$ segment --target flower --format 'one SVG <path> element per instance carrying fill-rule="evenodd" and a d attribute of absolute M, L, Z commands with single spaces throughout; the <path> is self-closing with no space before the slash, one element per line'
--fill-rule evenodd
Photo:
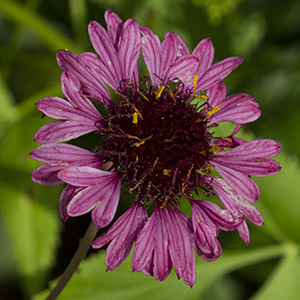
<path fill-rule="evenodd" d="M 256 120 L 260 115 L 260 110 L 253 97 L 246 94 L 227 95 L 226 87 L 222 80 L 243 62 L 239 57 L 230 57 L 212 65 L 214 49 L 210 39 L 202 39 L 191 54 L 180 35 L 168 32 L 162 42 L 148 27 L 140 27 L 136 21 L 129 19 L 124 23 L 114 12 L 106 11 L 107 32 L 101 25 L 94 21 L 89 24 L 90 39 L 97 54 L 85 52 L 79 55 L 66 50 L 59 50 L 57 54 L 58 63 L 63 72 L 61 79 L 65 99 L 57 97 L 47 97 L 38 101 L 37 108 L 45 115 L 62 121 L 52 122 L 42 127 L 35 135 L 35 141 L 45 144 L 30 152 L 33 159 L 46 163 L 33 172 L 32 177 L 35 182 L 43 184 L 67 184 L 60 197 L 60 213 L 63 220 L 91 212 L 92 221 L 100 228 L 108 226 L 114 219 L 118 205 L 121 187 L 135 196 L 132 206 L 118 218 L 108 231 L 91 243 L 94 248 L 100 248 L 109 243 L 106 256 L 107 270 L 113 270 L 123 262 L 135 244 L 131 266 L 134 271 L 141 271 L 161 281 L 168 276 L 173 265 L 178 277 L 191 287 L 195 282 L 195 251 L 204 260 L 211 261 L 217 259 L 223 250 L 217 238 L 221 230 L 237 230 L 245 243 L 249 244 L 249 234 L 245 217 L 258 226 L 263 224 L 262 216 L 253 205 L 259 197 L 259 188 L 250 176 L 265 176 L 275 174 L 280 170 L 279 164 L 272 159 L 282 150 L 279 143 L 272 140 L 256 140 L 248 142 L 236 136 L 243 124 Z M 94 131 L 98 146 L 90 151 L 64 142 L 72 140 Z M 232 122 L 237 126 L 229 136 L 217 136 L 213 129 L 223 122 Z M 141 52 L 150 76 L 139 76 L 137 62 Z M 188 201 L 192 210 L 191 217 L 178 210 L 181 201 Z M 217 194 L 220 200 L 220 206 L 208 200 L 201 200 L 201 194 L 209 197 Z M 91 101 L 97 102 L 105 108 L 105 114 L 100 114 Z M 107 86 L 114 90 L 112 96 Z"/>

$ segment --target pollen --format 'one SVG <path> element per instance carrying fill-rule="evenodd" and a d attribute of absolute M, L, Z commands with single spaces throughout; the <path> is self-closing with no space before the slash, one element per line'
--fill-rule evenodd
<path fill-rule="evenodd" d="M 138 116 L 137 112 L 134 112 L 133 114 L 133 118 L 132 122 L 133 124 L 137 124 L 138 122 Z"/>
<path fill-rule="evenodd" d="M 220 105 L 218 106 L 217 106 L 212 109 L 207 111 L 206 115 L 207 117 L 216 113 L 221 107 L 221 105 Z"/>

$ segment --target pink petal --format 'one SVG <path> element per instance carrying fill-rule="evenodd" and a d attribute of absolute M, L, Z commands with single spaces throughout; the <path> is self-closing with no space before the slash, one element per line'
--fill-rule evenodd
<path fill-rule="evenodd" d="M 247 160 L 264 159 L 272 158 L 276 156 L 281 150 L 280 144 L 276 141 L 268 139 L 262 139 L 260 140 L 256 140 L 249 142 L 243 144 L 231 150 L 218 153 L 217 156 L 223 157 L 230 160 L 234 159 L 243 161 Z"/>
<path fill-rule="evenodd" d="M 81 88 L 85 94 L 94 99 L 95 99 L 104 105 L 108 105 L 111 101 L 111 96 L 108 90 L 103 81 L 91 74 L 88 70 L 86 63 L 78 59 L 82 56 L 67 50 L 58 50 L 57 55 L 57 60 L 60 67 L 63 71 L 71 73 L 78 79 L 81 85 L 80 89 Z M 69 94 L 69 89 L 68 84 L 65 85 L 63 80 L 62 85 L 63 83 L 62 90 L 67 94 L 68 98 L 72 101 L 71 90 Z M 87 106 L 90 106 L 89 102 L 87 100 Z M 74 86 L 78 89 L 78 85 Z"/>
<path fill-rule="evenodd" d="M 111 72 L 112 76 L 116 78 L 117 82 L 119 82 L 123 79 L 122 76 L 122 71 L 119 59 L 117 53 L 116 49 L 114 48 L 108 35 L 104 28 L 100 24 L 93 20 L 88 27 L 90 39 L 104 67 Z"/>
<path fill-rule="evenodd" d="M 162 83 L 160 78 L 159 77 L 161 73 L 161 68 L 160 70 L 161 62 L 161 44 L 159 39 L 158 36 L 154 35 L 151 30 L 147 27 L 141 27 L 140 29 L 142 36 L 141 40 L 142 44 L 142 52 L 144 59 L 144 60 L 149 71 L 149 74 L 154 85 L 156 85 L 160 86 Z"/>
<path fill-rule="evenodd" d="M 176 60 L 172 65 L 165 76 L 167 82 L 172 81 L 177 78 L 183 82 L 192 83 L 195 75 L 198 63 L 198 59 L 197 57 L 192 55 L 187 55 L 189 56 L 184 56 Z"/>
<path fill-rule="evenodd" d="M 65 222 L 69 217 L 69 216 L 67 212 L 67 207 L 69 203 L 72 199 L 80 190 L 80 188 L 68 185 L 63 189 L 63 190 L 60 196 L 59 201 L 59 212 L 61 217 Z"/>
<path fill-rule="evenodd" d="M 118 52 L 119 60 L 121 65 L 122 73 L 122 79 L 128 79 L 132 82 L 134 78 L 133 73 L 137 64 L 137 61 L 140 54 L 141 43 L 140 32 L 138 23 L 134 20 L 129 19 L 124 23 L 123 27 L 122 34 L 121 32 L 118 48 Z"/>
<path fill-rule="evenodd" d="M 123 23 L 120 17 L 115 13 L 109 10 L 107 10 L 104 15 L 106 23 L 107 23 L 107 29 L 108 35 L 115 49 L 117 50 L 118 43 L 120 34 L 121 34 L 122 28 Z"/>
<path fill-rule="evenodd" d="M 68 167 L 68 163 L 54 163 L 50 164 L 46 164 L 39 167 L 34 170 L 31 175 L 32 180 L 37 183 L 45 185 L 56 185 L 64 183 L 58 178 L 57 174 L 61 169 L 66 167 L 67 165 Z"/>
<path fill-rule="evenodd" d="M 101 166 L 101 156 L 95 154 L 89 151 L 73 145 L 69 144 L 48 143 L 50 144 L 45 144 L 38 147 L 32 151 L 30 153 L 31 158 L 42 162 L 51 163 L 57 163 L 61 162 L 82 164 L 91 165 L 95 165 Z"/>
<path fill-rule="evenodd" d="M 156 215 L 156 231 L 154 243 L 153 269 L 153 275 L 156 280 L 162 281 L 166 279 L 172 269 L 172 265 L 169 252 L 169 241 L 168 226 L 169 228 L 168 220 L 166 216 L 167 212 L 165 208 L 161 208 L 157 206 L 155 211 Z"/>
<path fill-rule="evenodd" d="M 208 98 L 208 102 L 210 106 L 214 108 L 215 107 L 223 104 L 222 103 L 222 102 L 226 96 L 227 90 L 225 84 L 221 82 L 218 83 L 212 86 L 208 89 L 206 94 Z"/>
<path fill-rule="evenodd" d="M 118 173 L 100 170 L 95 168 L 83 166 L 73 166 L 75 167 L 70 167 L 63 170 L 58 174 L 59 178 L 63 181 L 71 185 L 80 187 L 84 187 L 100 185 L 105 185 L 109 184 L 114 181 L 118 178 Z"/>
<path fill-rule="evenodd" d="M 68 121 L 62 122 L 52 122 L 45 125 L 39 129 L 35 136 L 35 141 L 42 143 L 65 142 L 76 138 L 91 132 L 98 130 L 101 126 L 92 123 L 88 124 L 86 122 Z"/>
<path fill-rule="evenodd" d="M 239 94 L 228 97 L 222 103 L 222 108 L 215 113 L 211 121 L 217 123 L 227 121 L 233 122 L 239 124 L 243 124 L 251 122 L 255 120 L 259 117 L 261 113 L 259 109 L 259 105 L 255 102 L 251 101 L 255 98 L 245 94 Z"/>
<path fill-rule="evenodd" d="M 243 59 L 236 57 L 230 57 L 211 66 L 201 77 L 199 76 L 196 90 L 196 94 L 207 89 L 213 85 L 221 81 L 242 63 Z"/>
<path fill-rule="evenodd" d="M 256 202 L 260 195 L 260 191 L 256 183 L 246 175 L 240 172 L 230 168 L 226 166 L 221 165 L 215 162 L 212 162 L 212 164 L 216 170 L 224 179 L 228 184 L 232 186 L 237 193 L 247 200 L 252 202 Z"/>
<path fill-rule="evenodd" d="M 103 118 L 98 112 L 98 115 L 92 115 L 85 111 L 82 111 L 76 108 L 69 102 L 61 98 L 57 97 L 48 97 L 40 99 L 36 105 L 38 109 L 46 115 L 52 118 L 57 119 L 72 121 L 91 123 L 100 122 Z"/>
<path fill-rule="evenodd" d="M 214 48 L 209 38 L 200 41 L 192 53 L 194 55 L 198 57 L 199 59 L 199 63 L 197 71 L 198 77 L 199 79 L 205 71 L 211 66 L 214 56 Z"/>
<path fill-rule="evenodd" d="M 192 239 L 191 235 L 189 233 L 183 224 L 181 220 L 171 208 L 168 208 L 169 228 L 169 248 L 170 254 L 175 270 L 177 274 L 178 278 L 183 278 L 184 282 L 192 287 L 196 280 L 195 263 L 195 257 Z"/>

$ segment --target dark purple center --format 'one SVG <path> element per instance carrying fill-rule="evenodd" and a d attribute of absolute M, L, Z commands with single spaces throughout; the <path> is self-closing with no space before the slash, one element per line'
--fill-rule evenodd
<path fill-rule="evenodd" d="M 148 205 L 154 200 L 163 204 L 168 203 L 177 206 L 179 199 L 183 195 L 189 197 L 193 191 L 200 188 L 208 192 L 207 180 L 210 175 L 210 168 L 209 164 L 212 154 L 211 142 L 212 136 L 209 131 L 206 112 L 208 108 L 206 104 L 200 107 L 190 103 L 195 97 L 191 91 L 184 91 L 182 84 L 176 84 L 173 92 L 168 85 L 158 88 L 152 85 L 147 77 L 138 89 L 130 85 L 119 91 L 120 103 L 113 103 L 108 109 L 109 116 L 105 118 L 105 123 L 100 132 L 103 138 L 103 145 L 96 149 L 105 156 L 107 161 L 112 163 L 111 169 L 120 174 L 123 182 L 129 192 L 136 191 L 136 201 L 143 201 Z"/>

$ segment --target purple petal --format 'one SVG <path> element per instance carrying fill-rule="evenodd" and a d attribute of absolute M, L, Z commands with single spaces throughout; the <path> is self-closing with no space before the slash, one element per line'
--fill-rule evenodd
<path fill-rule="evenodd" d="M 63 170 L 58 174 L 59 178 L 63 181 L 71 185 L 80 187 L 84 187 L 100 185 L 105 185 L 109 184 L 117 178 L 118 178 L 118 173 L 115 173 L 101 170 L 90 167 L 82 166 L 76 167 L 70 167 Z"/>
<path fill-rule="evenodd" d="M 222 104 L 222 102 L 226 96 L 227 91 L 226 87 L 224 83 L 220 82 L 221 83 L 218 83 L 208 89 L 206 94 L 208 98 L 208 102 L 211 107 L 213 107 L 213 108 Z"/>
<path fill-rule="evenodd" d="M 226 158 L 215 156 L 213 160 L 219 164 L 224 165 L 238 171 L 251 176 L 261 177 L 266 176 L 273 175 L 279 172 L 281 168 L 278 162 L 272 160 L 256 161 L 247 161 L 235 160 L 233 155 L 231 160 Z"/>
<path fill-rule="evenodd" d="M 162 82 L 160 78 L 159 77 L 161 73 L 161 68 L 160 70 L 161 62 L 161 44 L 159 39 L 158 36 L 154 35 L 151 30 L 147 27 L 141 27 L 140 29 L 142 36 L 141 40 L 142 46 L 142 52 L 144 59 L 144 60 L 149 71 L 149 74 L 154 85 L 156 85 L 160 86 Z"/>
<path fill-rule="evenodd" d="M 141 44 L 140 32 L 138 23 L 134 20 L 129 19 L 124 23 L 122 32 L 120 37 L 118 49 L 118 55 L 122 70 L 122 79 L 128 79 L 132 82 L 134 78 L 133 73 L 137 64 L 137 61 L 140 54 Z"/>
<path fill-rule="evenodd" d="M 176 212 L 175 212 L 168 206 L 169 230 L 169 240 L 170 238 L 169 247 L 170 255 L 176 272 L 178 277 L 183 279 L 185 283 L 192 287 L 196 280 L 195 263 L 195 257 L 192 239 L 192 237 L 183 224 L 180 217 L 178 217 Z"/>
<path fill-rule="evenodd" d="M 207 89 L 213 85 L 221 81 L 242 63 L 243 59 L 236 57 L 230 57 L 211 66 L 202 76 L 198 76 L 198 80 L 197 84 L 196 93 L 198 93 Z"/>
<path fill-rule="evenodd" d="M 97 166 L 100 168 L 102 164 L 102 157 L 89 151 L 73 145 L 67 144 L 49 143 L 51 144 L 45 144 L 38 147 L 32 151 L 30 153 L 31 158 L 42 162 L 51 163 L 57 163 L 61 162 L 70 163 L 75 163 L 80 165 Z"/>
<path fill-rule="evenodd" d="M 129 254 L 133 245 L 133 242 L 136 240 L 137 236 L 145 224 L 147 217 L 147 213 L 144 207 L 138 204 L 134 204 L 132 208 L 129 212 L 127 220 L 124 218 L 122 219 L 123 227 L 118 227 L 118 229 L 124 229 L 116 235 L 115 236 L 110 244 L 107 249 L 106 256 L 106 265 L 108 270 L 112 270 L 119 266 L 125 259 Z"/>
<path fill-rule="evenodd" d="M 189 52 L 189 50 L 186 44 L 180 36 L 180 35 L 173 33 L 172 34 L 175 41 L 176 49 L 176 59 L 177 59 L 185 55 L 191 54 Z"/>
<path fill-rule="evenodd" d="M 165 76 L 166 82 L 171 81 L 172 81 L 177 78 L 181 80 L 181 81 L 185 83 L 186 82 L 189 84 L 193 82 L 194 76 L 195 75 L 198 63 L 198 59 L 197 57 L 192 55 L 187 55 L 189 56 L 184 56 L 176 60 L 172 65 Z"/>
<path fill-rule="evenodd" d="M 147 263 L 151 258 L 153 250 L 155 237 L 156 233 L 156 214 L 152 214 L 143 228 L 137 237 L 137 239 L 135 243 L 135 247 L 132 258 L 131 266 L 133 270 L 138 272 L 143 270 L 146 267 Z"/>
<path fill-rule="evenodd" d="M 248 245 L 250 242 L 250 238 L 248 226 L 246 222 L 247 221 L 243 221 L 238 227 L 237 230 L 241 238 L 242 238 L 246 245 Z"/>
<path fill-rule="evenodd" d="M 103 67 L 110 71 L 112 75 L 116 78 L 117 82 L 119 82 L 123 79 L 122 76 L 122 71 L 119 59 L 117 53 L 116 49 L 114 48 L 108 35 L 104 28 L 100 24 L 93 20 L 88 27 L 90 39 L 92 43 L 94 48 L 98 54 L 101 61 L 103 65 Z"/>
<path fill-rule="evenodd" d="M 35 141 L 42 143 L 65 142 L 76 138 L 91 132 L 98 130 L 101 126 L 94 124 L 86 124 L 85 122 L 69 121 L 65 121 L 61 122 L 52 122 L 45 125 L 39 129 L 35 136 Z"/>
<path fill-rule="evenodd" d="M 40 99 L 36 105 L 38 109 L 46 115 L 52 118 L 57 119 L 72 121 L 91 123 L 100 122 L 103 118 L 98 112 L 98 115 L 92 115 L 85 111 L 82 111 L 76 108 L 69 102 L 61 98 L 57 97 L 48 97 Z"/>
<path fill-rule="evenodd" d="M 176 59 L 177 53 L 177 46 L 176 41 L 175 34 L 168 32 L 166 34 L 161 46 L 161 63 L 159 76 L 163 79 L 164 83 L 168 81 L 168 72 L 172 64 L 173 64 Z"/>
<path fill-rule="evenodd" d="M 156 213 L 156 231 L 154 243 L 153 269 L 153 275 L 156 280 L 162 281 L 166 279 L 170 272 L 172 267 L 169 251 L 169 239 L 168 228 L 169 226 L 167 216 L 166 217 L 167 212 L 165 208 L 161 208 L 157 205 L 155 213 Z"/>
<path fill-rule="evenodd" d="M 119 201 L 120 189 L 120 181 L 116 177 L 115 180 L 107 180 L 107 181 L 95 186 L 91 186 L 84 189 L 77 193 L 70 202 L 67 208 L 68 216 L 77 216 L 82 215 L 92 210 L 92 218 L 94 223 L 100 228 L 107 226 L 112 220 L 115 214 L 117 206 Z"/>
<path fill-rule="evenodd" d="M 111 101 L 111 96 L 107 88 L 102 80 L 90 73 L 89 68 L 87 68 L 87 63 L 79 59 L 82 56 L 67 50 L 58 50 L 57 55 L 57 60 L 60 67 L 63 71 L 71 73 L 78 79 L 81 85 L 81 88 L 85 94 L 94 99 L 95 99 L 104 105 L 109 105 Z M 65 86 L 63 81 L 63 91 L 67 94 L 69 99 L 73 97 L 68 92 L 68 86 Z"/>
<path fill-rule="evenodd" d="M 106 23 L 107 23 L 107 29 L 108 35 L 115 49 L 117 50 L 119 38 L 122 30 L 122 27 L 123 23 L 121 19 L 116 13 L 112 12 L 109 10 L 107 10 L 104 15 Z"/>
<path fill-rule="evenodd" d="M 200 41 L 192 53 L 193 54 L 199 58 L 199 63 L 197 71 L 198 77 L 200 78 L 205 71 L 211 66 L 214 56 L 214 48 L 209 38 Z"/>
<path fill-rule="evenodd" d="M 32 180 L 37 183 L 45 185 L 58 185 L 63 183 L 64 182 L 60 180 L 57 175 L 59 171 L 69 165 L 67 164 L 69 163 L 53 163 L 51 164 L 46 164 L 39 167 L 34 170 L 31 175 Z"/>
<path fill-rule="evenodd" d="M 60 196 L 59 201 L 59 212 L 61 217 L 65 222 L 69 217 L 69 216 L 67 212 L 67 207 L 69 203 L 72 199 L 80 190 L 81 189 L 73 186 L 67 185 L 63 190 Z"/>
<path fill-rule="evenodd" d="M 255 98 L 245 94 L 238 94 L 229 97 L 225 99 L 222 103 L 222 108 L 215 113 L 213 117 L 211 122 L 215 122 L 217 123 L 227 121 L 233 122 L 239 124 L 243 124 L 251 122 L 259 118 L 261 114 L 258 103 L 251 101 Z"/>
<path fill-rule="evenodd" d="M 259 140 L 256 140 L 249 142 L 243 144 L 229 151 L 221 152 L 215 155 L 222 157 L 221 156 L 227 159 L 232 160 L 232 159 L 237 160 L 243 161 L 247 160 L 264 159 L 272 158 L 276 156 L 281 150 L 280 144 L 276 141 L 268 139 L 263 139 Z"/>
<path fill-rule="evenodd" d="M 256 202 L 260 195 L 260 191 L 256 183 L 246 175 L 240 172 L 230 168 L 226 166 L 221 165 L 215 162 L 212 162 L 212 164 L 216 170 L 233 189 L 240 195 L 247 200 L 252 202 Z"/>

